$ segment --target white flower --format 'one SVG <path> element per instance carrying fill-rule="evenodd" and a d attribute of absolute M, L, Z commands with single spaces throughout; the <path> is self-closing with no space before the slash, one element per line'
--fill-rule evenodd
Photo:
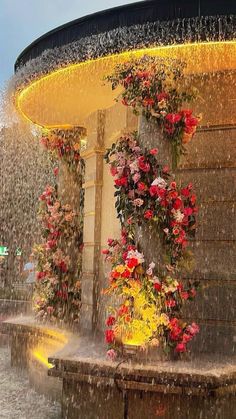
<path fill-rule="evenodd" d="M 127 255 L 127 259 L 131 259 L 134 258 L 138 260 L 139 264 L 145 263 L 144 262 L 144 258 L 143 254 L 139 252 L 136 250 L 130 250 Z"/>
<path fill-rule="evenodd" d="M 179 209 L 177 210 L 172 209 L 174 210 L 172 210 L 173 216 L 176 221 L 181 223 L 183 221 L 184 215 Z"/>
<path fill-rule="evenodd" d="M 161 188 L 165 188 L 167 184 L 165 180 L 163 178 L 159 177 L 157 178 L 153 181 L 151 185 L 153 186 L 157 186 Z"/>

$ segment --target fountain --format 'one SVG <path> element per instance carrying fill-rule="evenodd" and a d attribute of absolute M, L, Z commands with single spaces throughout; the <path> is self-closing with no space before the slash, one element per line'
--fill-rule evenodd
<path fill-rule="evenodd" d="M 81 303 L 78 328 L 80 336 L 67 335 L 65 343 L 57 329 L 37 325 L 31 320 L 9 321 L 2 324 L 2 329 L 13 335 L 12 344 L 12 363 L 28 366 L 43 360 L 45 370 L 52 380 L 62 378 L 62 411 L 65 418 L 97 418 L 170 417 L 183 418 L 209 417 L 230 419 L 235 405 L 234 395 L 236 382 L 234 293 L 235 283 L 235 198 L 234 194 L 236 150 L 234 142 L 236 116 L 234 107 L 236 87 L 236 6 L 231 0 L 207 1 L 193 0 L 190 5 L 180 0 L 161 2 L 150 0 L 108 10 L 73 21 L 48 33 L 35 41 L 21 53 L 15 64 L 14 101 L 18 113 L 49 137 L 55 135 L 73 139 L 69 149 L 76 153 L 75 144 L 80 143 L 80 160 L 86 168 L 82 178 L 70 172 L 64 161 L 59 162 L 59 198 L 83 215 L 83 244 L 81 273 Z M 171 165 L 173 156 L 157 124 L 141 115 L 134 115 L 130 107 L 114 101 L 123 88 L 112 89 L 106 78 L 117 68 L 133 60 L 141 60 L 145 56 L 187 63 L 183 75 L 199 92 L 193 106 L 194 114 L 203 113 L 195 138 L 185 146 L 187 152 L 173 167 L 175 179 L 183 185 L 193 182 L 198 198 L 199 212 L 195 237 L 189 241 L 196 262 L 192 271 L 182 273 L 183 283 L 192 280 L 201 283 L 195 302 L 184 307 L 183 316 L 185 321 L 196 320 L 200 326 L 200 332 L 191 343 L 191 357 L 179 360 L 145 360 L 138 356 L 135 362 L 127 361 L 133 348 L 116 361 L 106 360 L 101 336 L 110 305 L 118 304 L 101 291 L 106 287 L 107 275 L 100 252 L 109 236 L 118 238 L 120 229 L 115 211 L 114 188 L 103 159 L 106 149 L 125 133 L 139 130 L 140 146 L 150 148 L 158 147 L 163 164 Z M 147 254 L 147 259 L 158 258 L 161 246 L 156 236 L 141 227 L 136 232 Z M 75 234 L 67 247 L 67 253 L 73 256 L 73 277 L 77 275 L 78 242 Z M 57 348 L 48 350 L 42 357 L 41 350 L 49 336 Z M 19 361 L 19 342 L 25 349 Z M 81 210 L 81 186 L 84 192 Z"/>

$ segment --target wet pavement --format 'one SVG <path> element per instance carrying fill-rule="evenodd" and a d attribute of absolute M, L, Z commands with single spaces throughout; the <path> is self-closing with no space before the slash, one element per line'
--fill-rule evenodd
<path fill-rule="evenodd" d="M 29 381 L 25 372 L 20 372 L 15 369 L 10 367 L 10 350 L 6 347 L 0 347 L 0 419 L 57 419 L 61 418 L 60 409 L 60 404 L 49 400 L 35 392 L 31 387 Z"/>

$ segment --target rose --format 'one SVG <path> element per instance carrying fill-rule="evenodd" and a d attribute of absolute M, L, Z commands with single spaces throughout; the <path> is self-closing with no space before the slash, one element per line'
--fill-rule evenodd
<path fill-rule="evenodd" d="M 170 113 L 166 115 L 165 118 L 166 121 L 171 124 L 175 124 L 179 122 L 181 120 L 182 116 L 180 113 Z"/>
<path fill-rule="evenodd" d="M 106 321 L 106 324 L 109 328 L 109 326 L 113 326 L 115 322 L 115 317 L 110 315 L 110 317 L 109 315 Z"/>
<path fill-rule="evenodd" d="M 134 206 L 141 207 L 143 205 L 144 201 L 142 199 L 138 198 L 133 201 Z"/>
<path fill-rule="evenodd" d="M 144 216 L 145 219 L 149 219 L 153 218 L 153 216 L 154 214 L 152 210 L 149 209 L 145 211 Z"/>
<path fill-rule="evenodd" d="M 138 182 L 138 186 L 137 184 L 138 188 L 139 191 L 144 191 L 147 187 L 143 182 Z"/>
<path fill-rule="evenodd" d="M 178 352 L 181 353 L 186 352 L 187 348 L 186 350 L 186 345 L 182 342 L 177 344 L 175 349 L 177 353 Z"/>
<path fill-rule="evenodd" d="M 150 170 L 150 164 L 146 162 L 145 163 L 145 158 L 144 156 L 140 156 L 138 159 L 138 165 L 140 169 L 144 172 L 149 172 Z"/>
<path fill-rule="evenodd" d="M 127 186 L 128 182 L 128 181 L 127 177 L 124 176 L 124 177 L 119 178 L 115 180 L 115 185 L 118 186 Z"/>
<path fill-rule="evenodd" d="M 105 332 L 105 339 L 108 344 L 113 343 L 115 339 L 115 335 L 113 330 L 109 329 L 108 328 Z"/>

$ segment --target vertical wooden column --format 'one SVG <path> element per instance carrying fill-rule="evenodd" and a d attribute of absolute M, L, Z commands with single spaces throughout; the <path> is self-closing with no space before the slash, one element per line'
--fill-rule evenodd
<path fill-rule="evenodd" d="M 102 196 L 103 174 L 104 137 L 105 117 L 105 111 L 98 111 L 94 117 L 96 119 L 93 123 L 93 128 L 88 134 L 88 148 L 82 154 L 85 164 L 85 181 L 83 187 L 85 191 L 84 210 L 84 244 L 82 270 L 82 300 L 81 317 L 80 325 L 82 332 L 94 331 L 97 323 L 98 309 L 98 293 L 99 287 L 98 283 L 99 273 L 99 264 L 101 249 L 101 206 Z"/>

